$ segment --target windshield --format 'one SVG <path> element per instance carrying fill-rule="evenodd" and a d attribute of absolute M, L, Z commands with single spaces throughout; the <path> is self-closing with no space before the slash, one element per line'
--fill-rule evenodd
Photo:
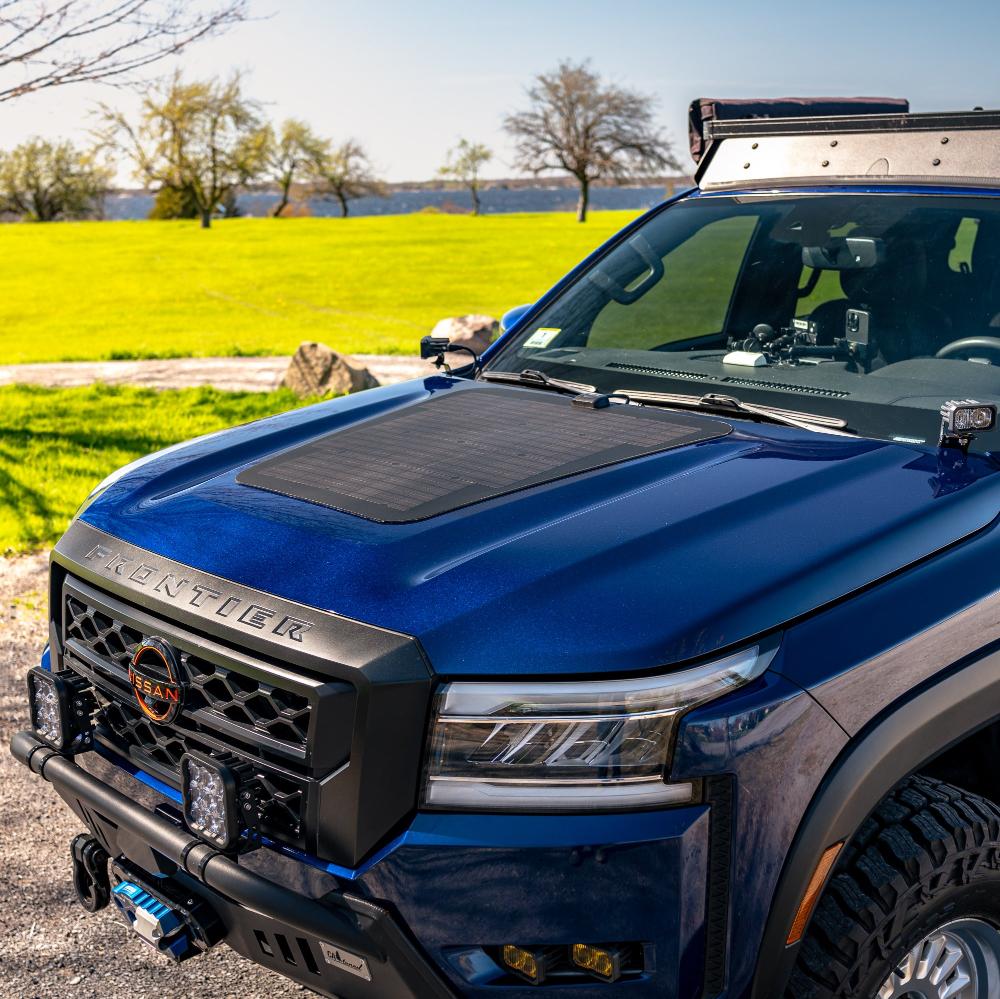
<path fill-rule="evenodd" d="M 851 431 L 870 437 L 937 445 L 941 404 L 948 399 L 1000 400 L 1000 198 L 897 194 L 804 194 L 696 197 L 658 212 L 595 263 L 545 309 L 488 364 L 485 374 L 529 370 L 610 393 L 616 391 L 727 395 L 756 406 L 770 406 L 842 419 Z M 976 441 L 979 450 L 1000 448 L 997 431 Z"/>

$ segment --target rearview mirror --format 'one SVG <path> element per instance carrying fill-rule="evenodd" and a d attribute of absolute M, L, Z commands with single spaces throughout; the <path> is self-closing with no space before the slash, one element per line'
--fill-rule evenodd
<path fill-rule="evenodd" d="M 869 237 L 843 237 L 834 239 L 822 246 L 802 246 L 802 264 L 814 269 L 827 270 L 848 270 L 872 268 L 884 261 L 885 257 L 884 241 Z"/>

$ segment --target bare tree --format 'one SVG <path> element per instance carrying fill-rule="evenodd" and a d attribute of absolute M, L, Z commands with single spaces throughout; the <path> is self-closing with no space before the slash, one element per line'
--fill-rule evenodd
<path fill-rule="evenodd" d="M 527 92 L 530 108 L 508 115 L 503 127 L 516 141 L 517 167 L 535 175 L 548 171 L 565 171 L 577 179 L 580 190 L 577 213 L 578 222 L 586 221 L 591 182 L 604 179 L 621 182 L 634 177 L 648 176 L 669 167 L 678 168 L 668 141 L 655 127 L 652 110 L 654 98 L 611 84 L 605 84 L 586 61 L 579 64 L 564 60 L 553 72 L 538 75 Z"/>
<path fill-rule="evenodd" d="M 0 101 L 7 101 L 38 90 L 80 82 L 135 83 L 144 68 L 179 52 L 197 40 L 213 35 L 247 18 L 247 0 L 221 0 L 201 10 L 182 0 L 0 0 Z"/>
<path fill-rule="evenodd" d="M 0 153 L 0 211 L 15 214 L 26 220 L 44 222 L 62 219 L 77 219 L 101 216 L 104 199 L 111 181 L 112 171 L 95 153 L 78 151 L 70 142 L 51 142 L 36 137 L 8 152 Z"/>
<path fill-rule="evenodd" d="M 268 146 L 268 129 L 262 124 L 259 105 L 243 96 L 239 75 L 223 80 L 186 82 L 176 72 L 166 86 L 148 89 L 144 96 L 139 120 L 133 124 L 122 113 L 103 106 L 105 142 L 119 146 L 135 161 L 137 175 L 150 187 L 174 189 L 196 206 L 203 228 L 209 228 L 214 212 L 234 198 L 236 190 L 263 172 Z"/>
<path fill-rule="evenodd" d="M 468 188 L 472 202 L 472 215 L 478 215 L 481 207 L 479 193 L 481 185 L 479 174 L 480 170 L 492 157 L 492 151 L 485 145 L 471 142 L 462 137 L 455 148 L 449 151 L 446 163 L 440 168 L 439 173 L 442 177 L 449 178 Z"/>
<path fill-rule="evenodd" d="M 349 201 L 365 195 L 380 195 L 384 193 L 384 184 L 375 176 L 374 169 L 363 147 L 354 140 L 350 140 L 328 153 L 318 170 L 313 192 L 321 197 L 334 198 L 339 203 L 343 217 L 347 217 Z"/>
<path fill-rule="evenodd" d="M 277 130 L 269 129 L 268 133 L 267 168 L 271 179 L 277 184 L 281 194 L 280 200 L 272 212 L 273 217 L 279 217 L 289 203 L 291 190 L 295 182 L 313 179 L 319 174 L 330 155 L 330 141 L 317 136 L 306 123 L 295 119 L 286 119 Z"/>

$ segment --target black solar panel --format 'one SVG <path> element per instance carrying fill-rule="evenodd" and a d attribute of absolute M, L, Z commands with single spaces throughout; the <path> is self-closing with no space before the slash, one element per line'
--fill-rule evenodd
<path fill-rule="evenodd" d="M 618 404 L 598 411 L 572 405 L 571 398 L 532 390 L 485 387 L 446 391 L 427 400 L 329 434 L 242 471 L 237 482 L 333 508 L 379 522 L 402 523 L 425 519 L 494 497 L 622 461 L 725 435 L 732 429 L 722 421 Z"/>

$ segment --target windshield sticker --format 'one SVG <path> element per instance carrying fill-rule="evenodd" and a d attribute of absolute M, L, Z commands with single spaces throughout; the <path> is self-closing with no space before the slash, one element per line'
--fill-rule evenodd
<path fill-rule="evenodd" d="M 536 330 L 525 342 L 523 346 L 527 348 L 542 348 L 547 347 L 552 340 L 561 332 L 561 328 L 549 328 L 541 327 Z"/>

